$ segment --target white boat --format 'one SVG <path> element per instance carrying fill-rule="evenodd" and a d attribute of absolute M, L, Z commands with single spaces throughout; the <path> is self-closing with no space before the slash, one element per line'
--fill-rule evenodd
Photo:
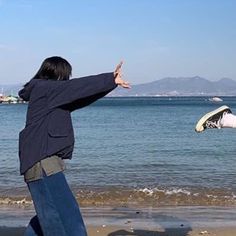
<path fill-rule="evenodd" d="M 208 99 L 208 100 L 212 102 L 222 102 L 224 100 L 218 97 L 213 97 Z"/>

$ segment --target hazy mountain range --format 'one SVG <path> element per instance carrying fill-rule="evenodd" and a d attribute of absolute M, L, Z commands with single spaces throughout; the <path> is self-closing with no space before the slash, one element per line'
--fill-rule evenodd
<path fill-rule="evenodd" d="M 236 96 L 236 81 L 228 78 L 224 78 L 217 81 L 210 81 L 204 78 L 198 76 L 193 77 L 184 77 L 172 78 L 174 77 L 165 78 L 151 82 L 137 85 L 133 85 L 131 90 L 117 89 L 110 94 L 113 96 L 205 96 Z"/>
<path fill-rule="evenodd" d="M 126 90 L 118 88 L 110 93 L 111 96 L 205 96 L 236 96 L 236 81 L 228 78 L 224 78 L 217 81 L 210 81 L 204 78 L 198 76 L 193 77 L 179 77 L 175 78 L 173 77 L 169 77 L 158 80 L 152 82 L 135 85 L 132 85 L 132 89 Z M 7 95 L 11 94 L 13 95 L 17 95 L 17 92 L 22 88 L 23 84 L 17 84 L 13 85 L 0 85 L 0 93 Z"/>

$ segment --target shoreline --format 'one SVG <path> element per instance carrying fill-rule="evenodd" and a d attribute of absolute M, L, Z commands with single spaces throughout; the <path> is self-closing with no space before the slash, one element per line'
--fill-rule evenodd
<path fill-rule="evenodd" d="M 81 208 L 84 220 L 87 227 L 89 236 L 122 236 L 126 235 L 149 236 L 153 235 L 160 236 L 195 236 L 199 235 L 232 236 L 236 236 L 236 207 L 221 207 L 217 206 L 213 207 L 197 206 L 180 206 L 176 207 L 145 208 L 117 207 L 93 207 Z M 23 236 L 24 228 L 28 223 L 30 219 L 34 214 L 33 208 L 25 209 L 14 207 L 1 208 L 0 215 L 0 235 L 7 236 Z"/>
<path fill-rule="evenodd" d="M 185 206 L 215 206 L 236 206 L 236 195 L 235 190 L 230 190 L 227 188 L 217 188 L 195 187 L 190 188 L 178 187 L 159 187 L 149 188 L 145 187 L 141 188 L 134 188 L 111 186 L 82 188 L 78 189 L 77 187 L 72 186 L 72 190 L 81 207 L 88 207 L 92 206 L 94 207 L 115 206 L 121 204 L 135 207 L 138 206 L 146 207 Z M 0 205 L 21 205 L 22 207 L 32 205 L 32 200 L 26 187 L 20 187 L 22 188 L 10 189 L 5 188 L 0 196 Z"/>

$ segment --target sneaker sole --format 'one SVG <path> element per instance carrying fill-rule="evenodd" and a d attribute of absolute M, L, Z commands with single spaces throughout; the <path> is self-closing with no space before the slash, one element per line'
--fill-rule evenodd
<path fill-rule="evenodd" d="M 201 132 L 205 130 L 205 128 L 203 126 L 204 123 L 212 116 L 218 113 L 219 112 L 221 112 L 225 110 L 230 110 L 230 108 L 229 107 L 224 105 L 224 106 L 219 107 L 219 108 L 212 111 L 203 116 L 197 123 L 195 129 L 196 132 Z"/>

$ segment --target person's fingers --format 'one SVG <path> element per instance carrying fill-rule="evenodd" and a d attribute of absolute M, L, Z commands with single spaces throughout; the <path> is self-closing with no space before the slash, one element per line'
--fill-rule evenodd
<path fill-rule="evenodd" d="M 130 84 L 129 83 L 124 81 L 121 85 L 122 87 L 127 88 L 131 88 Z"/>
<path fill-rule="evenodd" d="M 115 72 L 118 73 L 120 71 L 123 64 L 123 61 L 121 61 L 116 67 Z"/>
<path fill-rule="evenodd" d="M 118 65 L 118 67 L 120 70 L 123 64 L 123 61 L 121 61 Z"/>

